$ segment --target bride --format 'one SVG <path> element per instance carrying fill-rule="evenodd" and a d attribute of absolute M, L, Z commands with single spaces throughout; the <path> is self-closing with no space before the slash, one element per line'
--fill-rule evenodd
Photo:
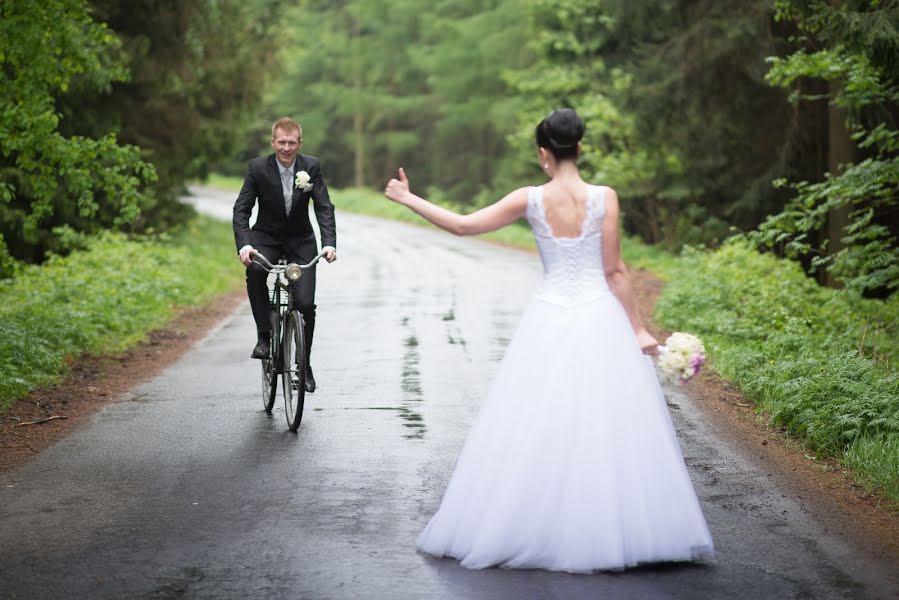
<path fill-rule="evenodd" d="M 456 235 L 475 235 L 501 228 L 523 217 L 531 224 L 544 267 L 544 280 L 525 311 L 462 450 L 440 506 L 418 539 L 418 548 L 432 555 L 458 558 L 465 567 L 539 568 L 572 572 L 621 569 L 648 562 L 690 560 L 713 554 L 712 540 L 689 477 L 651 358 L 659 344 L 642 324 L 619 248 L 619 200 L 613 188 L 586 184 L 579 175 L 577 161 L 585 126 L 573 109 L 552 111 L 536 128 L 537 156 L 550 181 L 542 186 L 516 189 L 494 204 L 466 216 L 454 213 L 413 194 L 403 168 L 387 185 L 385 195 Z"/>

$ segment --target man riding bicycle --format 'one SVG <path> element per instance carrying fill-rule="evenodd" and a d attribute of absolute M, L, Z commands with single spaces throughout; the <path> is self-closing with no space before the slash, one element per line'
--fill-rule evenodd
<path fill-rule="evenodd" d="M 247 291 L 259 338 L 250 357 L 257 359 L 268 359 L 271 342 L 270 304 L 266 272 L 252 262 L 254 253 L 258 252 L 273 264 L 283 257 L 290 262 L 307 263 L 318 254 L 317 244 L 309 217 L 308 205 L 311 198 L 321 234 L 322 250 L 328 263 L 336 260 L 336 226 L 333 205 L 322 177 L 320 164 L 317 158 L 298 153 L 302 143 L 302 128 L 294 119 L 284 117 L 273 124 L 271 144 L 274 154 L 250 160 L 246 178 L 233 208 L 233 228 L 240 261 L 246 266 Z M 294 297 L 303 316 L 307 371 L 304 389 L 311 393 L 317 388 L 309 362 L 315 323 L 315 267 L 311 267 L 294 285 Z M 257 222 L 251 228 L 249 222 L 253 206 L 258 202 Z"/>

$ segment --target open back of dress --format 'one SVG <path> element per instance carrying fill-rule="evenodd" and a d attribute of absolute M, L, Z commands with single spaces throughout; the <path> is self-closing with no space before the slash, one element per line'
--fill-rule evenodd
<path fill-rule="evenodd" d="M 565 305 L 590 301 L 601 295 L 610 293 L 605 277 L 602 261 L 602 224 L 605 212 L 604 197 L 604 187 L 590 186 L 587 196 L 583 223 L 578 237 L 556 237 L 547 221 L 543 198 L 543 186 L 530 189 L 526 216 L 532 228 L 544 267 L 544 282 L 537 294 L 540 299 Z"/>

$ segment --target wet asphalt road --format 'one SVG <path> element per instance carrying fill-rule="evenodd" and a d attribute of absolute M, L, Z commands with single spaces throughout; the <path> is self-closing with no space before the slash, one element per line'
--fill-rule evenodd
<path fill-rule="evenodd" d="M 248 305 L 244 305 L 176 364 L 94 416 L 87 425 L 19 469 L 0 475 L 0 598 L 509 598 L 658 598 L 799 599 L 890 598 L 898 592 L 888 579 L 888 567 L 863 558 L 847 544 L 821 531 L 796 500 L 751 457 L 743 456 L 716 433 L 680 389 L 668 396 L 685 455 L 717 546 L 718 557 L 704 564 L 654 567 L 592 576 L 494 569 L 474 571 L 417 553 L 413 543 L 438 503 L 470 423 L 539 274 L 539 260 L 532 255 L 410 226 L 340 213 L 340 260 L 319 269 L 319 316 L 313 364 L 321 389 L 307 398 L 306 414 L 298 435 L 287 431 L 280 403 L 271 417 L 261 410 L 259 364 L 247 358 L 255 337 Z M 210 209 L 229 215 L 233 194 L 206 193 Z"/>

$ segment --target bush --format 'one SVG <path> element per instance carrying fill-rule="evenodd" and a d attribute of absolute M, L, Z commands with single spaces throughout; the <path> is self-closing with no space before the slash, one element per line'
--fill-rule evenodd
<path fill-rule="evenodd" d="M 754 251 L 746 242 L 731 242 L 715 252 L 687 251 L 668 274 L 669 282 L 657 306 L 657 318 L 667 328 L 687 330 L 703 337 L 714 370 L 734 383 L 770 417 L 772 423 L 803 439 L 821 456 L 845 458 L 849 465 L 866 465 L 861 474 L 871 483 L 881 486 L 899 466 L 899 374 L 895 369 L 899 339 L 899 297 L 884 301 L 866 299 L 851 291 L 822 288 L 803 274 L 797 264 Z M 883 489 L 899 500 L 895 487 Z"/>
<path fill-rule="evenodd" d="M 5 375 L 0 381 L 0 410 L 7 408 L 12 401 L 39 386 L 53 382 L 66 370 L 67 360 L 85 352 L 120 351 L 134 344 L 149 331 L 164 324 L 178 306 L 199 305 L 239 284 L 242 272 L 234 258 L 232 234 L 229 225 L 206 218 L 197 218 L 175 237 L 130 239 L 121 234 L 104 234 L 90 241 L 88 249 L 63 257 L 52 257 L 45 265 L 24 267 L 15 279 L 0 282 L 0 369 Z"/>

